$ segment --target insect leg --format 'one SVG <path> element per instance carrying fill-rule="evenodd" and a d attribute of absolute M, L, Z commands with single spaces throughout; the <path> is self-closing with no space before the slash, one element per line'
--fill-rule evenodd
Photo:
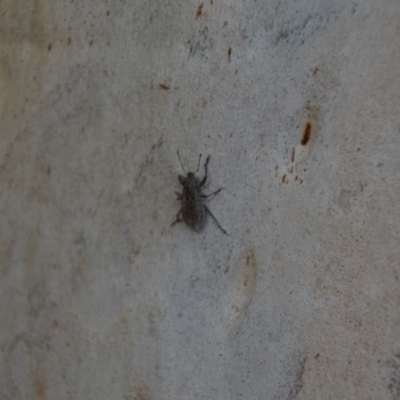
<path fill-rule="evenodd" d="M 201 194 L 200 197 L 203 198 L 207 198 L 213 195 L 215 195 L 219 193 L 222 189 L 222 186 L 221 188 L 214 192 L 207 195 L 205 195 Z"/>
<path fill-rule="evenodd" d="M 200 181 L 199 187 L 200 187 L 204 185 L 207 179 L 207 167 L 210 159 L 210 155 L 209 155 L 206 160 L 204 167 L 205 167 L 205 176 L 201 182 Z"/>
<path fill-rule="evenodd" d="M 214 220 L 221 231 L 228 236 L 229 236 L 227 232 L 222 228 L 218 221 L 208 208 L 209 207 L 203 206 L 204 208 L 210 215 Z"/>
<path fill-rule="evenodd" d="M 175 224 L 184 221 L 178 217 L 181 215 L 182 211 L 182 209 L 180 209 L 176 217 L 176 219 L 171 225 L 171 227 L 175 225 Z"/>

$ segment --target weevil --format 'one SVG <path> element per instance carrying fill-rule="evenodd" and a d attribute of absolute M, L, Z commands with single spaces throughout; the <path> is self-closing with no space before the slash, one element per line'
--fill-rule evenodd
<path fill-rule="evenodd" d="M 219 228 L 224 234 L 229 235 L 221 226 L 218 221 L 206 205 L 203 204 L 203 199 L 207 198 L 220 192 L 222 188 L 208 195 L 205 195 L 201 193 L 202 188 L 206 182 L 208 170 L 207 171 L 208 164 L 210 160 L 210 156 L 208 156 L 204 165 L 205 171 L 205 176 L 200 182 L 195 176 L 199 169 L 202 155 L 199 154 L 198 167 L 195 173 L 191 172 L 186 173 L 178 151 L 177 153 L 182 169 L 186 174 L 186 177 L 179 175 L 178 178 L 180 183 L 183 187 L 182 194 L 176 192 L 179 201 L 181 202 L 181 207 L 177 215 L 176 220 L 170 225 L 172 226 L 179 222 L 183 222 L 194 230 L 196 231 L 200 230 L 204 223 L 205 215 L 205 210 L 213 219 Z"/>

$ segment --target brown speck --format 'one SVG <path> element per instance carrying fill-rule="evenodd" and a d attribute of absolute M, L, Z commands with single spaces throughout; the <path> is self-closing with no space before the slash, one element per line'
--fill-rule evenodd
<path fill-rule="evenodd" d="M 306 146 L 310 140 L 312 127 L 310 122 L 307 122 L 306 126 L 305 127 L 301 141 L 301 145 L 304 146 Z"/>
<path fill-rule="evenodd" d="M 295 161 L 295 148 L 293 148 L 292 151 L 291 159 L 292 163 Z"/>
<path fill-rule="evenodd" d="M 50 175 L 51 173 L 51 167 L 48 165 L 43 163 L 39 163 L 38 166 L 38 170 L 42 173 L 46 173 L 44 174 Z"/>
<path fill-rule="evenodd" d="M 210 0 L 210 4 L 213 5 L 213 0 Z"/>
<path fill-rule="evenodd" d="M 81 262 L 76 266 L 75 270 L 76 274 L 81 275 L 83 275 L 84 269 L 84 264 L 85 263 Z"/>
<path fill-rule="evenodd" d="M 225 269 L 224 272 L 225 276 L 227 274 L 230 268 L 229 264 Z"/>
<path fill-rule="evenodd" d="M 57 320 L 53 320 L 53 324 L 52 322 L 53 328 L 58 328 L 59 326 L 59 321 Z"/>
<path fill-rule="evenodd" d="M 231 59 L 232 49 L 230 46 L 228 50 L 228 56 L 230 62 Z"/>
<path fill-rule="evenodd" d="M 233 132 L 231 132 L 229 136 L 231 138 L 233 134 Z"/>
<path fill-rule="evenodd" d="M 91 46 L 93 45 L 93 41 L 92 39 L 89 43 L 90 47 Z"/>
<path fill-rule="evenodd" d="M 71 43 L 71 39 L 69 36 L 67 40 L 67 45 L 70 45 Z"/>
<path fill-rule="evenodd" d="M 286 179 L 286 174 L 284 174 L 282 178 L 282 183 L 285 183 Z"/>
<path fill-rule="evenodd" d="M 196 19 L 195 17 L 196 21 L 201 15 L 202 17 L 202 9 L 204 4 L 202 2 L 198 7 L 196 14 Z"/>
<path fill-rule="evenodd" d="M 50 52 L 52 48 L 52 44 L 50 42 L 48 45 L 48 51 Z"/>
<path fill-rule="evenodd" d="M 148 398 L 147 394 L 147 390 L 145 388 L 139 387 L 137 388 L 136 389 L 136 397 L 135 395 L 134 400 L 147 400 Z"/>
<path fill-rule="evenodd" d="M 315 359 L 318 359 L 320 355 L 318 352 L 315 357 Z"/>
<path fill-rule="evenodd" d="M 108 16 L 110 15 L 110 11 L 108 10 L 106 13 L 107 17 Z"/>
<path fill-rule="evenodd" d="M 170 88 L 170 86 L 164 83 L 159 83 L 159 85 L 162 89 L 167 90 L 171 89 Z"/>
<path fill-rule="evenodd" d="M 109 46 L 110 46 L 110 42 L 107 42 L 106 45 Z"/>
<path fill-rule="evenodd" d="M 248 283 L 248 280 L 246 279 L 243 284 L 244 287 L 247 287 Z"/>
<path fill-rule="evenodd" d="M 296 175 L 295 180 L 296 182 L 298 179 L 298 175 Z"/>
<path fill-rule="evenodd" d="M 318 73 L 319 69 L 320 68 L 316 67 L 313 72 L 314 77 L 317 73 Z"/>

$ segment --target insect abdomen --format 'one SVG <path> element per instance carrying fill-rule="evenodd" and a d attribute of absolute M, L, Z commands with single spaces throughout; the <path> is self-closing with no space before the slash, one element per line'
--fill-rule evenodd
<path fill-rule="evenodd" d="M 198 200 L 190 200 L 192 201 L 182 200 L 181 204 L 182 210 L 182 217 L 185 223 L 194 229 L 199 229 L 203 225 L 204 219 L 204 214 L 203 205 L 201 201 L 197 199 Z"/>

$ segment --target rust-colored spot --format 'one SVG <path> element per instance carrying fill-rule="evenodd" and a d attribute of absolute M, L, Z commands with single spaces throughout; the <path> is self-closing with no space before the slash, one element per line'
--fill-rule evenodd
<path fill-rule="evenodd" d="M 318 359 L 320 355 L 318 352 L 315 357 L 315 359 Z"/>
<path fill-rule="evenodd" d="M 257 264 L 255 255 L 253 249 L 248 249 L 245 254 L 244 261 L 245 262 L 244 269 L 241 270 L 241 277 L 240 277 L 242 288 L 242 293 L 245 294 L 245 298 L 241 299 L 243 300 L 240 305 L 243 311 L 249 304 L 251 300 L 254 295 L 254 291 L 257 279 Z"/>
<path fill-rule="evenodd" d="M 45 397 L 47 386 L 47 385 L 46 381 L 44 377 L 40 377 L 42 378 L 38 378 L 35 382 L 35 394 L 38 399 L 44 399 Z"/>
<path fill-rule="evenodd" d="M 295 148 L 292 149 L 291 161 L 294 162 L 295 160 Z"/>
<path fill-rule="evenodd" d="M 286 174 L 284 174 L 282 178 L 282 183 L 285 183 L 286 179 Z"/>
<path fill-rule="evenodd" d="M 296 182 L 298 179 L 298 175 L 296 175 L 295 180 Z"/>
<path fill-rule="evenodd" d="M 71 39 L 72 38 L 68 37 L 67 42 L 68 45 L 72 44 L 71 43 Z"/>
<path fill-rule="evenodd" d="M 225 276 L 227 274 L 230 268 L 230 265 L 229 265 L 225 268 L 224 272 Z"/>
<path fill-rule="evenodd" d="M 213 0 L 210 0 L 210 4 L 213 5 Z"/>
<path fill-rule="evenodd" d="M 305 146 L 307 145 L 309 141 L 311 136 L 312 126 L 310 122 L 307 122 L 306 126 L 305 127 L 301 141 L 301 145 Z"/>
<path fill-rule="evenodd" d="M 200 17 L 202 16 L 202 11 L 204 4 L 205 3 L 201 3 L 198 7 L 196 14 L 196 20 Z"/>
<path fill-rule="evenodd" d="M 106 13 L 107 17 L 108 16 L 110 15 L 110 11 L 108 10 Z"/>
<path fill-rule="evenodd" d="M 314 77 L 317 73 L 318 73 L 319 69 L 320 68 L 316 67 L 313 72 Z"/>
<path fill-rule="evenodd" d="M 171 89 L 170 88 L 170 86 L 164 83 L 159 83 L 159 85 L 162 89 L 167 90 Z"/>
<path fill-rule="evenodd" d="M 50 52 L 52 48 L 52 44 L 50 42 L 48 45 L 48 51 Z"/>

